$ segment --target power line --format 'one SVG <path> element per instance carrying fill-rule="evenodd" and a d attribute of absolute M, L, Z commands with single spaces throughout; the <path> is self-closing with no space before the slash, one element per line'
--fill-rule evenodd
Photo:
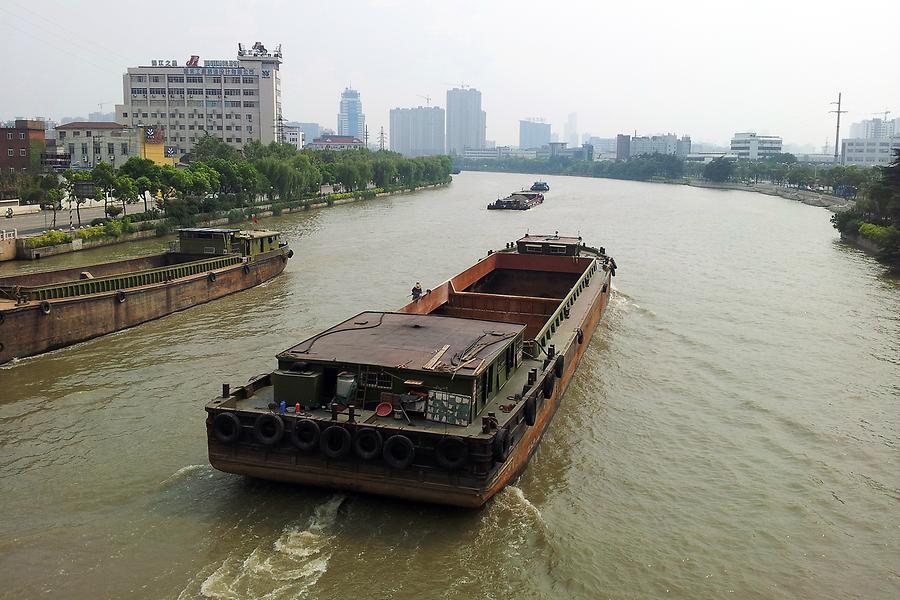
<path fill-rule="evenodd" d="M 51 20 L 40 14 L 35 12 L 13 0 L 6 0 L 10 3 L 17 7 L 18 9 L 35 16 L 58 30 L 57 32 L 61 34 L 67 32 L 67 27 L 61 24 Z M 93 42 L 89 45 L 76 39 L 67 40 L 67 43 L 74 43 L 82 46 L 93 53 L 97 49 L 103 49 L 108 55 L 117 56 L 121 59 L 125 58 L 116 51 L 104 46 L 98 42 Z"/>
<path fill-rule="evenodd" d="M 11 12 L 3 6 L 0 6 L 0 11 L 5 13 L 18 20 L 27 27 L 36 29 L 31 31 L 27 31 L 18 27 L 7 21 L 3 21 L 9 27 L 27 36 L 34 38 L 59 50 L 63 55 L 71 58 L 73 54 L 73 48 L 59 45 L 51 38 L 49 39 L 43 36 L 44 28 L 32 22 L 28 22 L 21 16 Z M 84 62 L 101 70 L 105 73 L 109 73 L 110 67 L 101 65 L 93 59 L 98 56 L 92 52 L 89 58 L 78 52 L 80 56 L 78 60 Z M 121 69 L 121 65 L 116 65 L 115 69 Z M 99 56 L 100 60 L 106 60 L 103 56 Z M 108 65 L 114 65 L 114 62 L 109 61 Z"/>

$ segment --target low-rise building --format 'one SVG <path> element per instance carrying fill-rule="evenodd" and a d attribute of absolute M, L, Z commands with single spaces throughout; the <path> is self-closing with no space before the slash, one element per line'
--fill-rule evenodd
<path fill-rule="evenodd" d="M 841 163 L 845 165 L 854 165 L 867 167 L 874 166 L 887 166 L 893 159 L 893 150 L 900 148 L 900 136 L 895 136 L 888 138 L 851 138 L 842 140 L 841 149 Z"/>
<path fill-rule="evenodd" d="M 729 151 L 705 151 L 701 152 L 691 152 L 684 157 L 687 162 L 696 162 L 709 163 L 716 159 L 723 159 L 736 161 L 738 158 L 737 154 Z"/>
<path fill-rule="evenodd" d="M 764 160 L 782 153 L 782 138 L 778 136 L 759 135 L 754 132 L 739 132 L 734 134 L 731 143 L 730 149 L 734 153 L 741 159 L 756 160 Z"/>
<path fill-rule="evenodd" d="M 615 150 L 617 160 L 625 160 L 631 157 L 649 154 L 660 154 L 685 156 L 691 152 L 691 138 L 685 135 L 679 139 L 676 135 L 672 134 L 645 136 L 631 136 L 619 134 L 616 139 Z"/>
<path fill-rule="evenodd" d="M 108 163 L 117 167 L 124 163 L 130 157 L 135 156 L 151 160 L 158 164 L 176 164 L 176 154 L 171 147 L 165 145 L 165 134 L 159 126 L 151 125 L 135 127 L 115 122 L 99 122 L 81 121 L 57 126 L 57 146 L 64 154 L 69 156 L 69 166 L 74 169 L 90 169 L 101 163 Z"/>
<path fill-rule="evenodd" d="M 0 172 L 17 172 L 40 169 L 40 158 L 45 148 L 45 123 L 42 121 L 18 119 L 13 122 L 11 127 L 0 127 Z"/>
<path fill-rule="evenodd" d="M 283 142 L 295 146 L 299 151 L 304 145 L 305 141 L 304 132 L 299 127 L 286 125 L 282 129 L 282 134 Z"/>
<path fill-rule="evenodd" d="M 329 135 L 323 135 L 305 146 L 314 150 L 332 150 L 339 151 L 355 149 L 361 149 L 365 147 L 364 142 L 353 136 Z"/>

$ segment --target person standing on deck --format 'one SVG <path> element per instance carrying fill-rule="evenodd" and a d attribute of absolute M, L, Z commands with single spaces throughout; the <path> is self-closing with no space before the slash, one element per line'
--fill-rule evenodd
<path fill-rule="evenodd" d="M 412 287 L 411 295 L 414 302 L 418 301 L 422 295 L 422 288 L 420 282 L 417 282 L 413 288 Z"/>

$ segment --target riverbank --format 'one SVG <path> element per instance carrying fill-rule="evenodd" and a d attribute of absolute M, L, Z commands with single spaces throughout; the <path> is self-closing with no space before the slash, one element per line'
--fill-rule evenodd
<path fill-rule="evenodd" d="M 288 213 L 324 208 L 350 203 L 448 186 L 450 182 L 422 185 L 411 189 L 407 188 L 377 193 L 373 196 L 366 194 L 371 190 L 363 190 L 351 197 L 335 198 L 324 197 L 313 202 L 283 203 L 271 202 L 244 208 L 244 217 L 238 222 L 231 215 L 199 220 L 195 225 L 202 227 L 213 227 L 225 225 L 234 225 Z M 0 252 L 0 261 L 11 260 L 33 260 L 87 249 L 120 244 L 170 234 L 168 227 L 155 227 L 166 224 L 166 218 L 153 221 L 145 221 L 141 225 L 151 225 L 155 228 L 87 242 L 77 238 L 65 243 L 39 247 L 29 247 L 27 237 L 6 241 L 15 244 L 15 250 Z"/>
<path fill-rule="evenodd" d="M 749 184 L 737 183 L 718 183 L 701 180 L 688 180 L 687 185 L 697 187 L 754 192 L 780 197 L 809 205 L 828 209 L 832 212 L 840 213 L 852 209 L 855 205 L 855 201 L 816 192 L 785 187 L 769 183 L 753 183 Z"/>

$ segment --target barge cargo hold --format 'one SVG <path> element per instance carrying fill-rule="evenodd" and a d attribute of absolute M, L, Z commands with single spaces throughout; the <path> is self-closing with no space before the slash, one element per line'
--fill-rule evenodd
<path fill-rule="evenodd" d="M 488 256 L 396 312 L 366 311 L 277 354 L 278 370 L 254 378 L 237 389 L 224 384 L 221 396 L 206 403 L 206 430 L 210 464 L 219 470 L 242 475 L 465 507 L 480 507 L 524 470 L 545 433 L 606 306 L 616 265 L 603 249 L 587 248 L 579 238 L 529 235 Z"/>
<path fill-rule="evenodd" d="M 150 256 L 73 268 L 0 278 L 0 364 L 19 358 L 35 355 L 124 329 L 255 286 L 281 273 L 293 252 L 275 231 L 243 231 L 236 229 L 192 228 L 179 230 L 179 237 L 168 252 Z"/>

